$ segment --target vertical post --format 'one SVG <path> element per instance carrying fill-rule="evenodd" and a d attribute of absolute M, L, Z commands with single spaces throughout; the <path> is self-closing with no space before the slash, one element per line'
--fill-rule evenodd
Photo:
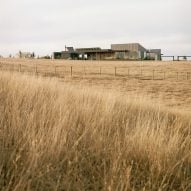
<path fill-rule="evenodd" d="M 71 65 L 71 77 L 73 74 L 73 69 Z"/>
<path fill-rule="evenodd" d="M 86 75 L 86 69 L 84 65 L 84 75 Z"/>
<path fill-rule="evenodd" d="M 54 69 L 55 69 L 54 73 L 55 71 L 55 76 L 57 72 L 56 65 Z"/>
<path fill-rule="evenodd" d="M 19 66 L 19 72 L 21 72 L 21 64 L 17 65 Z"/>
<path fill-rule="evenodd" d="M 153 74 L 152 78 L 154 81 L 155 77 L 155 70 L 153 70 Z"/>
<path fill-rule="evenodd" d="M 115 67 L 115 77 L 117 74 L 117 67 Z"/>
<path fill-rule="evenodd" d="M 102 73 L 102 68 L 100 66 L 100 77 Z"/>
<path fill-rule="evenodd" d="M 188 81 L 189 78 L 189 73 L 187 71 L 186 77 Z"/>
<path fill-rule="evenodd" d="M 128 67 L 128 79 L 130 76 L 130 69 Z"/>
<path fill-rule="evenodd" d="M 38 71 L 37 70 L 37 65 L 36 63 L 35 70 L 36 75 Z"/>

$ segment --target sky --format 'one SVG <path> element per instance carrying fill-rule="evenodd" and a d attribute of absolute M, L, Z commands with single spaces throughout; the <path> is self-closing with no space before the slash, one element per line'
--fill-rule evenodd
<path fill-rule="evenodd" d="M 121 43 L 131 43 L 138 42 L 148 49 L 155 48 L 161 48 L 164 55 L 191 55 L 191 0 L 95 0 L 7 0 L 0 0 L 0 55 L 7 56 L 10 54 L 14 55 L 20 51 L 35 52 L 36 55 L 51 55 L 52 52 L 64 50 L 65 45 L 77 48 L 86 47 L 93 47 L 110 48 L 110 44 Z"/>

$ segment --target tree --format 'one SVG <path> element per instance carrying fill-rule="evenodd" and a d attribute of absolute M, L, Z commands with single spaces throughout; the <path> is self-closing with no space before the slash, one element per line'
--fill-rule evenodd
<path fill-rule="evenodd" d="M 33 51 L 32 56 L 32 58 L 35 58 L 35 53 Z"/>

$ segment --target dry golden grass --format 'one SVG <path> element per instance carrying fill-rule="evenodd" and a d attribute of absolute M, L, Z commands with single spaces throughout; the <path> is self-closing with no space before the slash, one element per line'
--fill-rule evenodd
<path fill-rule="evenodd" d="M 94 86 L 93 81 L 88 85 L 85 81 L 90 79 L 63 78 L 61 83 L 57 79 L 37 77 L 13 72 L 0 71 L 0 78 L 0 187 L 2 191 L 38 191 L 88 190 L 103 190 L 114 191 L 118 190 L 153 191 L 169 191 L 174 190 L 187 191 L 191 190 L 191 116 L 190 112 L 177 111 L 152 103 L 152 101 L 137 97 L 135 98 L 116 92 L 115 86 L 108 91 Z M 107 82 L 111 81 L 110 86 L 116 79 L 102 79 Z M 104 82 L 101 87 L 105 86 Z"/>
<path fill-rule="evenodd" d="M 140 62 L 134 61 L 135 62 L 121 61 L 76 61 L 56 60 L 10 59 L 0 59 L 0 63 L 5 63 L 1 69 L 5 69 L 12 70 L 14 65 L 14 70 L 18 72 L 20 63 L 22 72 L 35 73 L 37 68 L 38 75 L 51 77 L 55 76 L 59 77 L 60 81 L 76 86 L 83 84 L 84 86 L 91 87 L 98 89 L 106 89 L 120 93 L 124 95 L 138 95 L 141 97 L 146 97 L 171 108 L 190 111 L 191 105 L 191 61 L 169 62 L 161 62 L 153 61 L 149 62 L 145 61 Z M 73 75 L 71 79 L 71 65 L 73 68 Z M 117 75 L 115 76 L 115 67 L 117 67 L 116 71 Z M 154 81 L 153 78 L 153 69 L 154 71 Z M 101 76 L 100 73 L 100 66 L 101 68 Z"/>

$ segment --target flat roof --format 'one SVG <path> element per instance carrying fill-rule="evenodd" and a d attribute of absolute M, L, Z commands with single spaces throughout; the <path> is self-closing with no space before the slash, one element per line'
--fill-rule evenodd
<path fill-rule="evenodd" d="M 128 52 L 128 50 L 118 50 L 106 49 L 102 49 L 92 50 L 88 49 L 90 50 L 86 49 L 88 50 L 82 49 L 84 50 L 80 49 L 81 50 L 77 49 L 76 50 L 77 52 L 82 53 L 107 53 L 122 52 Z"/>
<path fill-rule="evenodd" d="M 83 54 L 94 53 L 108 53 L 123 52 L 129 52 L 129 50 L 119 50 L 105 49 L 93 49 L 95 50 L 91 49 L 93 50 L 89 49 L 75 49 L 77 50 L 70 52 L 72 51 L 66 51 L 54 52 L 54 54 L 60 54 L 58 53 L 62 54 L 60 53 L 65 54 L 76 54 L 74 53 L 78 54 L 83 53 Z"/>

